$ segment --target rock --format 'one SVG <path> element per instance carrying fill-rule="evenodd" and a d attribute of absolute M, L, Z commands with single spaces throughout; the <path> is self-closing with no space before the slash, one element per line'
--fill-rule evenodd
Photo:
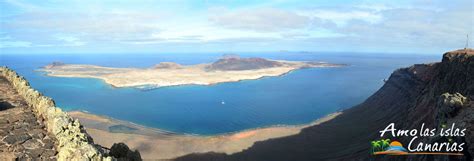
<path fill-rule="evenodd" d="M 38 149 L 42 146 L 41 142 L 37 141 L 39 140 L 33 139 L 29 139 L 31 140 L 28 140 L 22 144 L 24 148 L 25 147 L 27 149 Z"/>
<path fill-rule="evenodd" d="M 15 135 L 26 134 L 27 132 L 25 128 L 18 128 L 20 129 L 16 129 L 11 132 L 11 133 Z"/>
<path fill-rule="evenodd" d="M 13 144 L 15 145 L 11 146 L 12 150 L 16 152 L 24 152 L 25 148 L 20 144 Z"/>
<path fill-rule="evenodd" d="M 17 138 L 16 137 L 18 143 L 23 143 L 28 140 L 31 139 L 32 139 L 32 137 L 25 133 L 25 134 L 18 135 Z"/>
<path fill-rule="evenodd" d="M 10 117 L 8 120 L 8 122 L 12 123 L 15 122 L 19 121 L 21 119 L 17 117 Z"/>
<path fill-rule="evenodd" d="M 0 129 L 0 136 L 5 136 L 9 134 L 9 132 L 7 131 L 3 131 L 5 130 Z"/>
<path fill-rule="evenodd" d="M 10 135 L 6 136 L 3 140 L 4 142 L 8 144 L 12 144 L 16 142 L 16 137 L 13 135 Z"/>
<path fill-rule="evenodd" d="M 43 157 L 47 157 L 48 158 L 56 155 L 56 151 L 54 150 L 46 149 L 48 150 L 44 150 L 42 154 Z"/>
<path fill-rule="evenodd" d="M 18 122 L 14 125 L 14 129 L 27 129 L 32 126 L 28 123 L 26 122 Z"/>
<path fill-rule="evenodd" d="M 36 149 L 32 149 L 28 151 L 31 157 L 32 156 L 33 158 L 37 158 L 41 156 L 41 155 L 44 151 L 44 149 L 38 148 Z"/>
<path fill-rule="evenodd" d="M 130 150 L 128 146 L 126 144 L 122 143 L 114 143 L 111 148 L 109 153 L 110 155 L 115 157 L 118 158 L 123 158 L 127 156 L 127 154 Z"/>
<path fill-rule="evenodd" d="M 114 143 L 110 149 L 109 155 L 120 160 L 140 161 L 142 160 L 141 157 L 140 153 L 136 150 L 135 151 L 131 151 L 127 145 L 123 143 Z"/>
<path fill-rule="evenodd" d="M 16 157 L 17 159 L 16 160 L 24 161 L 28 160 L 32 160 L 32 157 L 25 153 L 21 153 Z"/>
<path fill-rule="evenodd" d="M 24 118 L 23 122 L 24 121 L 26 123 L 32 124 L 36 124 L 36 120 L 37 121 L 35 117 L 33 115 L 32 117 L 28 117 Z"/>
<path fill-rule="evenodd" d="M 32 137 L 26 134 L 21 134 L 19 135 L 9 135 L 4 138 L 3 141 L 7 143 L 8 144 L 21 143 L 19 144 L 23 143 L 28 140 Z"/>
<path fill-rule="evenodd" d="M 45 136 L 45 134 L 43 130 L 41 129 L 34 129 L 28 132 L 28 134 L 29 134 L 34 138 L 39 139 L 43 139 Z"/>
<path fill-rule="evenodd" d="M 438 121 L 442 124 L 445 123 L 448 118 L 450 118 L 454 117 L 461 108 L 468 102 L 466 97 L 465 97 L 459 93 L 452 94 L 448 93 L 443 93 L 440 97 L 437 104 L 438 112 L 436 117 Z"/>
<path fill-rule="evenodd" d="M 47 149 L 52 149 L 54 146 L 54 144 L 51 139 L 43 139 L 42 141 L 43 143 L 43 147 Z"/>

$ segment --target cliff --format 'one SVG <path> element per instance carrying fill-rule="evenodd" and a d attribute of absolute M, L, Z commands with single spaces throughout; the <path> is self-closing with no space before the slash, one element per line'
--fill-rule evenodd
<path fill-rule="evenodd" d="M 346 110 L 342 114 L 330 121 L 303 129 L 299 134 L 285 137 L 258 142 L 251 147 L 241 152 L 229 155 L 220 153 L 193 154 L 174 159 L 178 161 L 200 160 L 255 161 L 287 161 L 296 160 L 300 161 L 321 160 L 440 160 L 472 160 L 474 155 L 474 49 L 465 49 L 448 52 L 444 54 L 441 62 L 429 64 L 419 64 L 394 71 L 384 85 L 375 93 L 362 103 Z M 379 131 L 384 129 L 389 123 L 395 123 L 398 129 L 408 129 L 419 128 L 422 123 L 430 127 L 437 127 L 455 122 L 457 126 L 467 129 L 465 137 L 457 137 L 452 139 L 466 143 L 462 156 L 436 156 L 432 155 L 390 156 L 375 156 L 370 154 L 370 141 L 381 138 Z M 423 141 L 434 142 L 446 139 L 445 137 L 434 137 Z M 401 138 L 400 142 L 409 143 L 407 139 Z"/>
<path fill-rule="evenodd" d="M 38 120 L 40 124 L 45 126 L 47 133 L 51 136 L 54 141 L 54 149 L 56 150 L 55 159 L 60 160 L 114 160 L 124 158 L 140 160 L 139 153 L 136 151 L 134 152 L 123 146 L 127 145 L 118 144 L 109 151 L 117 153 L 116 151 L 123 152 L 116 155 L 114 153 L 110 154 L 106 153 L 107 149 L 104 149 L 100 146 L 95 144 L 78 120 L 72 119 L 68 114 L 57 107 L 52 99 L 43 95 L 35 89 L 31 88 L 28 82 L 14 71 L 6 67 L 0 67 L 0 76 L 7 80 L 12 87 L 19 96 L 16 99 L 26 102 L 28 110 L 32 111 L 31 115 L 24 119 L 28 119 Z M 36 156 L 30 156 L 30 159 L 37 159 L 41 157 L 41 153 Z M 5 120 L 2 117 L 1 122 L 10 122 L 10 120 Z M 25 135 L 24 140 L 32 138 L 27 135 Z"/>

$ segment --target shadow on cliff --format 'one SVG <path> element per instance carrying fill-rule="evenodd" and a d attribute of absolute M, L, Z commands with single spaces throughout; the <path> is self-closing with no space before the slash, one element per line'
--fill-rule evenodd
<path fill-rule="evenodd" d="M 437 104 L 445 93 L 459 93 L 460 97 L 474 98 L 474 49 L 453 51 L 444 54 L 442 62 L 430 64 L 420 64 L 405 68 L 399 69 L 392 73 L 389 79 L 380 89 L 361 104 L 346 110 L 339 116 L 330 121 L 303 129 L 299 134 L 280 138 L 270 139 L 265 141 L 257 142 L 251 147 L 241 152 L 229 155 L 215 152 L 196 154 L 191 154 L 174 159 L 178 161 L 195 161 L 199 160 L 216 161 L 293 161 L 338 160 L 440 160 L 472 160 L 474 145 L 471 140 L 474 140 L 472 110 L 474 108 L 472 104 L 462 105 L 460 110 L 453 111 L 452 115 L 439 115 L 443 110 Z M 389 156 L 374 156 L 370 154 L 370 141 L 381 137 L 379 131 L 385 128 L 389 123 L 396 123 L 398 129 L 409 129 L 418 128 L 424 122 L 426 126 L 435 127 L 440 123 L 440 116 L 450 116 L 446 120 L 463 124 L 469 130 L 465 137 L 467 147 L 463 152 L 465 156 L 399 156 L 395 157 Z M 406 139 L 399 140 L 408 143 Z"/>

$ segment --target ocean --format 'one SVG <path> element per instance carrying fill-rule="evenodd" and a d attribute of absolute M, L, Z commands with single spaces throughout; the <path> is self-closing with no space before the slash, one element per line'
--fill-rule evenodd
<path fill-rule="evenodd" d="M 176 62 L 180 64 L 187 64 L 209 63 L 218 59 L 223 54 L 217 53 L 143 54 L 16 54 L 0 53 L 0 65 L 5 65 L 15 70 L 27 79 L 33 87 L 45 95 L 53 98 L 58 106 L 66 111 L 79 110 L 106 116 L 172 132 L 201 135 L 211 135 L 234 132 L 250 129 L 278 125 L 294 125 L 308 123 L 329 114 L 358 104 L 362 102 L 383 85 L 383 80 L 388 78 L 394 70 L 414 64 L 441 61 L 441 55 L 416 55 L 372 53 L 305 53 L 276 52 L 272 53 L 237 53 L 243 57 L 259 57 L 282 60 L 309 61 L 325 61 L 331 63 L 344 63 L 350 66 L 334 68 L 318 68 L 300 69 L 278 77 L 267 77 L 257 80 L 249 80 L 205 86 L 197 85 L 189 85 L 165 87 L 148 90 L 142 90 L 134 88 L 115 88 L 98 79 L 49 77 L 35 70 L 54 61 L 59 61 L 71 64 L 90 64 L 113 67 L 133 67 L 146 68 L 162 62 Z"/>

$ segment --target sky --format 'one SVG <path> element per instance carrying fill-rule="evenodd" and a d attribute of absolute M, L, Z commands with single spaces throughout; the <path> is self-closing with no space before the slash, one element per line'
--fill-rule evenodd
<path fill-rule="evenodd" d="M 473 38 L 474 4 L 473 0 L 363 0 L 359 1 L 339 0 L 328 1 L 316 0 L 262 0 L 256 1 L 234 0 L 166 0 L 162 1 L 142 0 L 105 0 L 101 1 L 91 0 L 40 0 L 36 1 L 18 0 L 0 0 L 0 53 L 146 53 L 241 52 L 307 51 L 360 52 L 421 53 L 439 54 L 449 50 L 464 48 L 467 34 L 472 35 L 469 42 L 474 46 Z"/>

